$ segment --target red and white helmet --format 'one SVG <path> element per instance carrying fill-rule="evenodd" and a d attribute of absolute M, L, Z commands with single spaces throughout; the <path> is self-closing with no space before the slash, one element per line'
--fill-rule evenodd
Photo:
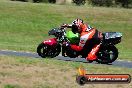
<path fill-rule="evenodd" d="M 75 19 L 72 23 L 72 25 L 78 25 L 78 26 L 82 24 L 83 24 L 83 20 L 81 19 Z"/>
<path fill-rule="evenodd" d="M 77 33 L 80 29 L 81 25 L 83 24 L 83 20 L 79 19 L 75 19 L 72 23 L 72 31 L 73 33 Z"/>

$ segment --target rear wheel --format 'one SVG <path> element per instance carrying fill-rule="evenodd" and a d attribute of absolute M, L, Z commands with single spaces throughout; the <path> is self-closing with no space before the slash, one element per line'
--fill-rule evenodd
<path fill-rule="evenodd" d="M 104 48 L 103 46 L 97 55 L 97 60 L 96 60 L 98 63 L 105 64 L 111 63 L 115 61 L 118 57 L 118 51 L 116 47 L 114 46 L 105 46 Z"/>

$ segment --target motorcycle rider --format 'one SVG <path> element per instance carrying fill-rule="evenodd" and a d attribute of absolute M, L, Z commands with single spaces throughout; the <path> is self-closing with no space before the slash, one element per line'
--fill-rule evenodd
<path fill-rule="evenodd" d="M 71 23 L 73 24 L 64 24 L 60 27 L 65 28 L 65 27 L 67 28 L 71 28 L 73 33 L 75 34 L 78 33 L 80 34 L 80 41 L 78 45 L 73 44 L 69 44 L 70 48 L 74 50 L 79 52 L 83 50 L 87 50 L 87 47 L 90 46 L 89 48 L 91 48 L 87 56 L 86 55 L 86 60 L 91 61 L 96 59 L 97 58 L 96 54 L 98 51 L 100 47 L 100 41 L 102 38 L 102 33 L 98 31 L 98 30 L 94 28 L 89 25 L 85 24 L 82 19 L 76 19 Z"/>

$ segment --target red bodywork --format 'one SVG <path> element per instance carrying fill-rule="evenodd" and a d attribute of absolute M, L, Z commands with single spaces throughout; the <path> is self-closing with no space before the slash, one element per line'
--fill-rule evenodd
<path fill-rule="evenodd" d="M 53 46 L 57 44 L 57 39 L 55 38 L 54 38 L 47 40 L 43 41 L 44 44 L 48 45 Z"/>

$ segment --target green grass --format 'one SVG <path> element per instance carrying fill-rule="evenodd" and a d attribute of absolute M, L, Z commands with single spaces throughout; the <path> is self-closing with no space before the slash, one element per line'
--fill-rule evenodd
<path fill-rule="evenodd" d="M 22 51 L 27 51 L 36 52 L 36 48 L 39 43 L 45 39 L 49 38 L 47 32 L 51 29 L 55 27 L 59 27 L 62 23 L 71 23 L 73 19 L 77 18 L 81 18 L 83 19 L 94 27 L 98 29 L 103 32 L 112 31 L 116 31 L 121 32 L 123 33 L 123 37 L 122 42 L 118 45 L 117 46 L 120 52 L 119 57 L 121 59 L 127 60 L 131 60 L 132 54 L 132 41 L 131 37 L 132 31 L 132 9 L 115 8 L 95 7 L 67 5 L 61 5 L 47 4 L 41 3 L 43 4 L 37 3 L 32 3 L 14 2 L 6 0 L 0 0 L 0 49 L 4 49 Z"/>
<path fill-rule="evenodd" d="M 0 50 L 6 49 L 10 50 L 25 51 L 36 52 L 36 48 L 39 43 L 45 39 L 49 38 L 47 33 L 51 28 L 58 27 L 63 23 L 71 23 L 72 20 L 78 17 L 83 19 L 90 24 L 103 32 L 108 31 L 118 31 L 123 33 L 123 38 L 122 42 L 117 46 L 120 53 L 118 58 L 126 60 L 126 59 L 131 60 L 132 44 L 131 46 L 132 41 L 131 39 L 132 29 L 131 31 L 132 25 L 132 19 L 131 17 L 132 13 L 132 9 L 127 9 L 96 7 L 79 6 L 65 5 L 44 4 L 32 3 L 13 2 L 6 0 L 0 0 Z M 77 68 L 82 65 L 87 69 L 87 73 L 111 74 L 115 73 L 116 74 L 120 73 L 124 74 L 128 74 L 132 75 L 132 69 L 128 68 L 122 68 L 114 66 L 106 65 L 91 64 L 79 62 L 71 62 L 52 59 L 46 58 L 47 59 L 35 58 L 20 57 L 12 56 L 0 56 L 0 88 L 80 88 L 80 86 L 75 82 L 75 78 L 77 74 Z M 128 84 L 103 84 L 104 88 L 132 88 L 132 83 Z M 102 84 L 89 84 L 82 87 L 89 88 L 102 88 Z"/>
<path fill-rule="evenodd" d="M 78 68 L 82 65 L 87 70 L 87 74 L 128 74 L 132 75 L 132 69 L 128 68 L 122 68 L 114 66 L 103 65 L 99 64 L 94 64 L 78 62 L 65 61 L 61 61 L 53 59 L 48 58 L 44 59 L 38 58 L 39 59 L 33 58 L 22 57 L 10 56 L 0 56 L 0 88 L 80 88 L 80 85 L 79 85 L 75 82 L 76 76 L 78 73 Z M 129 84 L 103 84 L 103 87 L 106 88 L 111 88 L 109 87 L 116 88 L 131 88 L 132 86 L 132 82 Z M 84 85 L 83 88 L 102 88 L 102 84 L 87 84 L 89 85 Z"/>
<path fill-rule="evenodd" d="M 14 85 L 8 84 L 3 87 L 5 88 L 22 88 L 18 85 Z"/>

